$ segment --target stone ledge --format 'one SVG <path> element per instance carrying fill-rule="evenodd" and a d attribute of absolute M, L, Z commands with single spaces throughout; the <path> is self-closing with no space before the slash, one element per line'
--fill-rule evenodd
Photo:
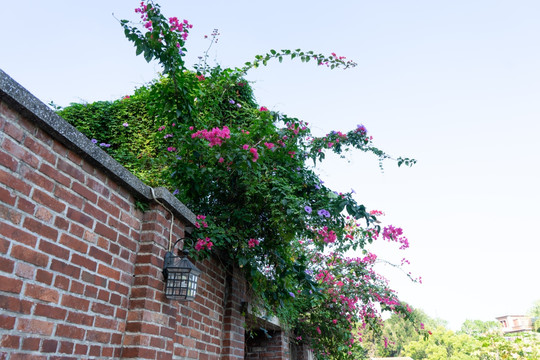
<path fill-rule="evenodd" d="M 34 96 L 0 69 L 0 99 L 35 123 L 54 138 L 70 149 L 76 152 L 83 158 L 101 170 L 115 181 L 129 190 L 136 198 L 147 201 L 153 201 L 151 189 L 114 159 L 74 127 L 59 116 L 46 105 Z M 165 206 L 183 221 L 194 226 L 197 216 L 165 188 L 159 187 L 154 190 L 157 200 Z"/>

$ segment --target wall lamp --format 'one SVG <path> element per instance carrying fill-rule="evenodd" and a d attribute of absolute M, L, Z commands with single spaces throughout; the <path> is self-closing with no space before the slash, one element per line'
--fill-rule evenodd
<path fill-rule="evenodd" d="M 182 301 L 193 301 L 196 295 L 198 279 L 201 273 L 187 257 L 188 253 L 187 249 L 182 251 L 182 256 L 175 256 L 171 250 L 166 252 L 164 262 L 163 272 L 165 283 L 165 295 L 168 299 Z M 184 239 L 179 239 L 174 244 L 172 248 L 173 250 L 177 243 Z"/>

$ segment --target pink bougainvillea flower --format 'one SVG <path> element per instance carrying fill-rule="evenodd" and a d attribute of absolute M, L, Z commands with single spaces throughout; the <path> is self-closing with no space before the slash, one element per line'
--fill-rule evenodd
<path fill-rule="evenodd" d="M 264 111 L 268 111 L 268 108 L 267 108 L 263 106 L 261 107 L 260 107 L 259 111 L 262 111 L 260 112 Z"/>
<path fill-rule="evenodd" d="M 256 148 L 251 148 L 250 151 L 253 155 L 253 157 L 252 161 L 255 162 L 258 160 L 259 156 Z"/>

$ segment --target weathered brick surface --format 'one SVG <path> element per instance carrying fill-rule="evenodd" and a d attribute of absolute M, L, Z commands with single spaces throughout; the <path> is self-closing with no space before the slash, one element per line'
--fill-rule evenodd
<path fill-rule="evenodd" d="M 193 302 L 183 303 L 168 300 L 164 295 L 162 264 L 170 242 L 186 236 L 185 229 L 193 226 L 194 215 L 178 209 L 173 220 L 169 209 L 154 201 L 149 211 L 142 213 L 135 208 L 135 198 L 149 196 L 150 192 L 136 181 L 113 173 L 86 152 L 83 136 L 74 132 L 67 141 L 63 134 L 72 130 L 58 130 L 42 124 L 52 117 L 62 129 L 67 126 L 34 98 L 17 87 L 0 69 L 0 359 L 7 359 L 155 359 L 243 359 L 245 335 L 242 305 L 245 300 L 245 281 L 238 270 L 224 268 L 216 258 L 196 264 L 202 271 L 197 298 Z"/>

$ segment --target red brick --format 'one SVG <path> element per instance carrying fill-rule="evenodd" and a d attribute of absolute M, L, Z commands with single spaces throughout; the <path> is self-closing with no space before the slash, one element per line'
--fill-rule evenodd
<path fill-rule="evenodd" d="M 27 166 L 21 165 L 20 170 L 21 175 L 29 182 L 34 184 L 34 185 L 43 189 L 50 192 L 54 189 L 55 183 L 48 178 L 42 175 L 34 169 Z"/>
<path fill-rule="evenodd" d="M 90 302 L 87 300 L 79 297 L 75 297 L 68 294 L 63 294 L 61 304 L 68 307 L 84 311 L 87 311 L 89 307 Z"/>
<path fill-rule="evenodd" d="M 59 213 L 63 212 L 66 207 L 67 206 L 63 203 L 48 195 L 42 191 L 38 189 L 34 189 L 34 192 L 32 196 L 32 199 L 41 204 Z"/>
<path fill-rule="evenodd" d="M 101 195 L 106 198 L 108 198 L 110 193 L 108 188 L 102 183 L 95 180 L 90 177 L 87 177 L 86 185 L 97 193 Z"/>
<path fill-rule="evenodd" d="M 96 247 L 92 246 L 87 254 L 91 257 L 108 264 L 112 263 L 112 256 L 108 253 Z"/>
<path fill-rule="evenodd" d="M 24 134 L 23 130 L 21 128 L 10 122 L 7 122 L 5 125 L 4 129 L 3 129 L 5 133 L 12 137 L 15 140 L 20 143 L 22 141 Z"/>
<path fill-rule="evenodd" d="M 94 220 L 90 217 L 86 215 L 79 211 L 72 208 L 69 208 L 66 216 L 74 221 L 79 223 L 89 228 L 93 228 Z"/>
<path fill-rule="evenodd" d="M 79 327 L 73 326 L 66 324 L 58 324 L 56 329 L 55 336 L 65 338 L 71 338 L 79 340 L 83 339 L 85 334 L 85 330 Z"/>
<path fill-rule="evenodd" d="M 73 280 L 71 282 L 70 291 L 71 293 L 76 294 L 81 294 L 81 296 L 84 292 L 84 284 L 80 282 Z"/>
<path fill-rule="evenodd" d="M 55 260 L 57 259 L 52 259 L 50 269 L 54 271 L 56 271 L 73 278 L 79 278 L 80 274 L 80 268 L 61 261 Z"/>
<path fill-rule="evenodd" d="M 57 165 L 58 170 L 65 173 L 73 178 L 74 178 L 80 182 L 84 183 L 84 173 L 79 169 L 74 166 L 61 158 L 58 158 Z"/>
<path fill-rule="evenodd" d="M 63 320 L 66 318 L 67 310 L 66 310 L 62 308 L 52 306 L 45 304 L 37 303 L 35 306 L 34 312 L 34 316 L 41 316 L 53 319 Z"/>
<path fill-rule="evenodd" d="M 68 159 L 72 161 L 75 165 L 80 166 L 82 162 L 82 158 L 77 154 L 72 151 L 68 151 L 67 156 Z"/>
<path fill-rule="evenodd" d="M 4 206 L 1 202 L 0 205 L 0 218 L 1 218 L 10 222 L 17 225 L 20 223 L 22 216 L 19 212 L 10 207 Z"/>
<path fill-rule="evenodd" d="M 61 341 L 60 346 L 59 353 L 68 354 L 72 354 L 73 352 L 74 347 L 74 343 L 66 341 Z"/>
<path fill-rule="evenodd" d="M 103 303 L 94 302 L 92 305 L 92 311 L 98 313 L 109 316 L 113 316 L 114 314 L 114 307 Z"/>
<path fill-rule="evenodd" d="M 89 353 L 90 356 L 99 357 L 101 354 L 101 346 L 96 345 L 92 345 L 90 348 Z"/>
<path fill-rule="evenodd" d="M 16 196 L 11 194 L 12 193 L 8 190 L 3 188 L 0 188 L 0 201 L 5 204 L 8 205 L 14 206 L 16 201 Z"/>
<path fill-rule="evenodd" d="M 88 345 L 82 344 L 76 344 L 74 354 L 79 355 L 86 355 L 88 352 Z"/>
<path fill-rule="evenodd" d="M 0 165 L 2 165 L 10 169 L 12 171 L 16 173 L 19 162 L 16 160 L 9 154 L 5 152 L 0 150 Z"/>
<path fill-rule="evenodd" d="M 0 308 L 13 312 L 24 314 L 30 314 L 33 305 L 30 301 L 24 300 L 19 299 L 18 297 L 14 297 L 0 294 Z"/>
<path fill-rule="evenodd" d="M 101 222 L 106 223 L 107 218 L 107 214 L 104 212 L 95 207 L 88 202 L 84 204 L 83 212 L 86 214 Z"/>
<path fill-rule="evenodd" d="M 16 317 L 10 316 L 6 314 L 0 314 L 0 328 L 8 330 L 12 330 L 14 327 Z"/>
<path fill-rule="evenodd" d="M 126 248 L 132 252 L 136 252 L 137 250 L 138 242 L 121 234 L 119 234 L 118 241 L 119 245 L 125 248 Z"/>
<path fill-rule="evenodd" d="M 7 152 L 13 156 L 35 168 L 37 168 L 39 164 L 39 159 L 23 147 L 14 142 L 7 138 L 5 138 L 3 142 L 2 146 Z"/>
<path fill-rule="evenodd" d="M 78 182 L 73 182 L 71 188 L 73 191 L 82 196 L 88 200 L 93 203 L 97 203 L 97 196 L 93 191 L 89 189 L 85 186 Z"/>
<path fill-rule="evenodd" d="M 36 273 L 36 281 L 49 285 L 52 284 L 53 275 L 54 274 L 50 272 L 42 269 L 38 269 Z"/>
<path fill-rule="evenodd" d="M 98 290 L 98 288 L 94 286 L 86 285 L 84 292 L 85 297 L 94 298 L 94 299 L 97 298 Z"/>
<path fill-rule="evenodd" d="M 97 267 L 97 263 L 94 261 L 88 258 L 88 256 L 82 256 L 75 253 L 74 253 L 71 258 L 71 263 L 78 265 L 87 269 L 93 272 L 95 271 Z"/>
<path fill-rule="evenodd" d="M 20 293 L 23 283 L 21 280 L 11 278 L 0 275 L 0 290 L 3 291 L 14 293 Z"/>
<path fill-rule="evenodd" d="M 70 280 L 66 277 L 59 275 L 57 275 L 55 280 L 54 285 L 55 287 L 66 291 L 70 288 L 69 287 Z"/>
<path fill-rule="evenodd" d="M 110 292 L 105 290 L 101 289 L 98 294 L 98 299 L 102 301 L 109 302 L 110 296 Z"/>
<path fill-rule="evenodd" d="M 39 348 L 41 340 L 40 338 L 26 337 L 23 340 L 21 350 L 37 351 Z"/>
<path fill-rule="evenodd" d="M 69 257 L 70 252 L 66 249 L 55 244 L 42 239 L 39 244 L 39 249 L 44 252 L 51 255 L 62 259 L 67 260 Z"/>
<path fill-rule="evenodd" d="M 131 229 L 125 224 L 115 218 L 111 217 L 109 217 L 108 221 L 108 225 L 113 228 L 117 229 L 120 232 L 126 235 L 129 235 Z"/>
<path fill-rule="evenodd" d="M 51 152 L 52 146 L 54 141 L 46 131 L 40 128 L 35 128 L 35 139 L 36 139 L 44 143 L 47 147 L 47 151 Z"/>
<path fill-rule="evenodd" d="M 14 268 L 14 262 L 13 260 L 2 257 L 0 257 L 0 271 L 7 273 L 12 273 Z M 5 253 L 5 251 L 2 251 L 2 253 Z"/>
<path fill-rule="evenodd" d="M 89 231 L 84 228 L 85 227 L 79 226 L 79 225 L 72 222 L 70 225 L 69 233 L 77 237 L 82 238 L 86 231 Z"/>
<path fill-rule="evenodd" d="M 33 215 L 35 210 L 35 204 L 23 198 L 19 197 L 18 199 L 17 208 L 31 215 Z"/>
<path fill-rule="evenodd" d="M 91 326 L 93 325 L 94 317 L 83 313 L 77 312 L 69 312 L 67 319 L 67 322 L 73 324 L 78 324 L 87 326 Z"/>
<path fill-rule="evenodd" d="M 56 187 L 54 195 L 63 200 L 67 203 L 80 209 L 82 208 L 84 201 L 83 199 L 69 190 L 62 187 Z"/>
<path fill-rule="evenodd" d="M 71 178 L 58 171 L 56 168 L 46 163 L 42 163 L 39 169 L 39 171 L 48 177 L 55 180 L 57 182 L 67 187 L 70 187 L 71 183 Z"/>
<path fill-rule="evenodd" d="M 17 329 L 22 332 L 26 332 L 31 333 L 45 335 L 51 335 L 54 327 L 54 323 L 48 321 L 44 321 L 36 319 L 31 319 L 19 318 Z"/>
<path fill-rule="evenodd" d="M 22 262 L 17 262 L 15 270 L 15 274 L 20 277 L 27 279 L 34 279 L 35 267 L 29 264 Z"/>
<path fill-rule="evenodd" d="M 25 292 L 25 295 L 40 300 L 47 302 L 58 303 L 59 298 L 59 294 L 56 290 L 38 285 L 31 284 L 27 284 Z"/>
<path fill-rule="evenodd" d="M 4 335 L 0 338 L 0 348 L 4 348 L 5 349 L 9 348 L 13 349 L 17 349 L 19 348 L 20 340 L 20 336 L 12 335 L 6 335 L 8 334 Z"/>
<path fill-rule="evenodd" d="M 45 223 L 51 224 L 54 216 L 53 215 L 47 208 L 43 207 L 40 206 L 35 213 L 35 217 Z"/>
<path fill-rule="evenodd" d="M 94 327 L 110 329 L 111 330 L 117 330 L 118 320 L 111 318 L 107 318 L 99 316 L 96 316 L 95 319 L 94 323 Z"/>
<path fill-rule="evenodd" d="M 76 238 L 64 233 L 64 234 L 61 235 L 59 243 L 73 250 L 84 254 L 86 253 L 88 249 L 88 245 L 84 242 Z"/>
<path fill-rule="evenodd" d="M 65 219 L 63 215 L 61 216 L 56 216 L 55 219 L 54 224 L 57 229 L 67 231 L 69 228 L 69 222 Z"/>
<path fill-rule="evenodd" d="M 36 265 L 40 267 L 45 267 L 48 263 L 49 259 L 46 255 L 23 246 L 14 244 L 11 251 L 11 256 L 29 263 Z"/>
<path fill-rule="evenodd" d="M 81 280 L 85 282 L 90 284 L 95 285 L 102 287 L 106 287 L 108 281 L 104 278 L 88 272 L 84 270 L 81 276 Z"/>
<path fill-rule="evenodd" d="M 110 333 L 94 330 L 87 330 L 85 340 L 87 341 L 105 343 L 109 343 L 111 337 Z"/>
<path fill-rule="evenodd" d="M 31 151 L 38 156 L 50 163 L 53 164 L 56 162 L 56 156 L 51 152 L 49 148 L 43 145 L 32 137 L 29 136 L 24 139 L 24 145 Z"/>
<path fill-rule="evenodd" d="M 58 231 L 55 229 L 33 219 L 27 216 L 24 221 L 23 226 L 30 231 L 38 234 L 44 237 L 52 240 L 56 240 L 58 236 Z"/>
<path fill-rule="evenodd" d="M 49 353 L 56 352 L 56 351 L 58 347 L 58 341 L 50 339 L 44 339 L 42 343 L 41 352 L 45 353 Z"/>
<path fill-rule="evenodd" d="M 28 196 L 32 188 L 31 186 L 20 179 L 15 177 L 9 173 L 6 172 L 2 170 L 0 170 L 0 183 L 4 184 L 8 187 Z"/>
<path fill-rule="evenodd" d="M 111 194 L 111 199 L 113 202 L 115 204 L 121 208 L 128 213 L 131 212 L 131 207 L 129 203 L 124 199 L 120 197 L 115 194 Z"/>

